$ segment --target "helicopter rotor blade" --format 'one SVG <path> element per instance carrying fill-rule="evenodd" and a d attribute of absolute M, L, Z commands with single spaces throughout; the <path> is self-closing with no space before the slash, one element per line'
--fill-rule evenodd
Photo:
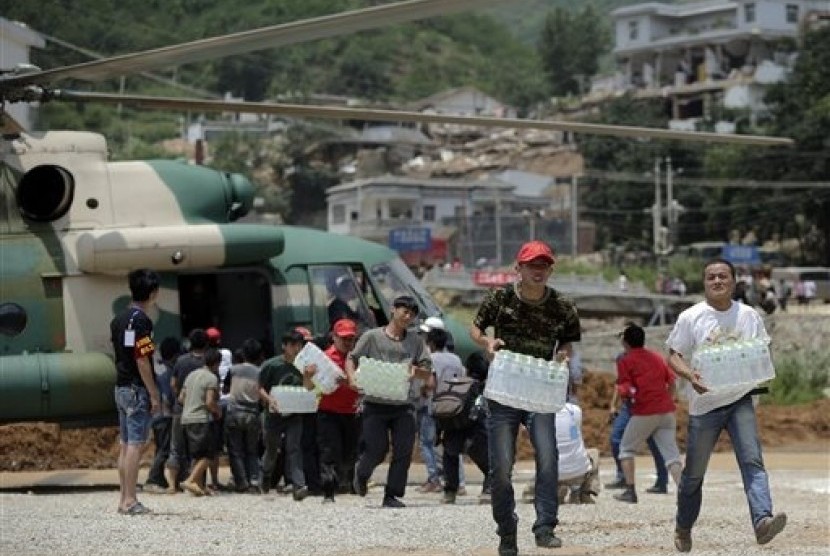
<path fill-rule="evenodd" d="M 35 84 L 42 86 L 68 78 L 92 81 L 98 81 L 117 76 L 217 58 L 280 46 L 285 46 L 377 28 L 502 3 L 507 0 L 408 0 L 399 2 L 360 9 L 199 40 L 190 42 L 107 58 L 54 69 L 17 75 L 0 76 L 0 91 Z"/>
<path fill-rule="evenodd" d="M 558 120 L 546 120 L 461 116 L 392 110 L 335 107 L 259 102 L 218 101 L 134 95 L 124 95 L 61 90 L 53 92 L 53 99 L 71 102 L 91 102 L 137 106 L 160 109 L 175 109 L 191 111 L 272 114 L 301 118 L 316 118 L 342 120 L 362 120 L 392 122 L 433 123 L 486 127 L 515 128 L 566 131 L 584 134 L 722 143 L 764 146 L 793 146 L 793 140 L 785 137 L 719 134 L 720 133 L 680 131 L 666 129 L 574 122 Z"/>

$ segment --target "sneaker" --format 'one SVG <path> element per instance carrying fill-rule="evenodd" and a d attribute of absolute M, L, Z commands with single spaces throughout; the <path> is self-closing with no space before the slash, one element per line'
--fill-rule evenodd
<path fill-rule="evenodd" d="M 443 487 L 439 484 L 432 481 L 428 481 L 419 487 L 419 492 L 424 493 L 434 493 L 443 491 Z"/>
<path fill-rule="evenodd" d="M 638 500 L 636 492 L 633 487 L 629 487 L 631 488 L 626 488 L 626 490 L 619 494 L 614 495 L 614 499 L 622 502 L 631 503 L 638 503 Z"/>
<path fill-rule="evenodd" d="M 465 496 L 467 495 L 467 491 L 465 485 L 460 485 L 458 488 L 457 493 L 456 491 L 457 496 Z"/>
<path fill-rule="evenodd" d="M 517 535 L 515 534 L 501 536 L 498 548 L 498 556 L 518 556 Z"/>
<path fill-rule="evenodd" d="M 674 534 L 674 545 L 679 552 L 690 552 L 692 548 L 691 530 L 678 527 L 676 527 Z"/>
<path fill-rule="evenodd" d="M 326 495 L 325 497 L 324 495 L 322 502 L 323 504 L 334 503 L 335 501 L 335 499 L 333 495 Z"/>
<path fill-rule="evenodd" d="M 161 485 L 154 483 L 145 483 L 142 488 L 142 492 L 153 494 L 167 494 L 169 489 Z"/>
<path fill-rule="evenodd" d="M 444 491 L 443 496 L 441 502 L 443 504 L 456 504 L 456 497 L 457 493 L 449 491 Z"/>
<path fill-rule="evenodd" d="M 491 492 L 488 488 L 488 490 L 483 490 L 479 496 L 478 499 L 478 503 L 482 505 L 489 504 L 491 504 L 492 499 L 491 496 Z"/>
<path fill-rule="evenodd" d="M 543 548 L 560 548 L 562 545 L 562 540 L 556 537 L 552 529 L 543 529 L 535 534 L 535 541 L 537 546 Z"/>
<path fill-rule="evenodd" d="M 667 494 L 668 490 L 667 489 L 667 485 L 663 485 L 655 483 L 653 486 L 646 489 L 646 493 L 657 494 Z"/>
<path fill-rule="evenodd" d="M 768 543 L 785 528 L 787 517 L 785 513 L 780 513 L 773 516 L 769 516 L 761 519 L 755 528 L 756 540 L 759 545 L 763 545 Z"/>
<path fill-rule="evenodd" d="M 353 485 L 354 490 L 356 494 L 362 497 L 365 497 L 368 491 L 367 480 L 359 478 L 357 474 L 355 474 Z"/>
<path fill-rule="evenodd" d="M 309 494 L 309 489 L 305 486 L 294 489 L 292 494 L 295 501 L 301 501 L 305 499 Z"/>
<path fill-rule="evenodd" d="M 610 483 L 605 483 L 604 488 L 612 490 L 616 490 L 625 489 L 627 485 L 624 479 L 618 479 Z"/>
<path fill-rule="evenodd" d="M 404 508 L 407 506 L 403 502 L 393 496 L 387 495 L 383 498 L 382 506 L 388 508 Z"/>

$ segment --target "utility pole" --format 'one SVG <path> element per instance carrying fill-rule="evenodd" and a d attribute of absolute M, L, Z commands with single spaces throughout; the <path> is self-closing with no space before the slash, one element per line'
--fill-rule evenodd
<path fill-rule="evenodd" d="M 578 254 L 578 178 L 576 174 L 573 174 L 571 181 L 571 253 L 574 260 Z"/>
<path fill-rule="evenodd" d="M 660 168 L 660 159 L 655 157 L 654 166 L 654 172 L 655 200 L 652 213 L 653 219 L 653 249 L 655 257 L 659 257 L 660 249 L 660 244 L 659 240 L 662 221 L 661 208 Z"/>
<path fill-rule="evenodd" d="M 496 255 L 496 261 L 497 267 L 501 266 L 503 261 L 502 242 L 502 228 L 501 215 L 502 209 L 501 202 L 500 187 L 497 185 L 495 189 L 496 193 L 495 208 L 495 223 Z"/>
<path fill-rule="evenodd" d="M 666 164 L 666 183 L 667 193 L 666 206 L 667 214 L 667 235 L 665 249 L 670 249 L 674 242 L 674 214 L 673 185 L 672 180 L 673 174 L 671 157 L 667 156 L 665 160 Z"/>

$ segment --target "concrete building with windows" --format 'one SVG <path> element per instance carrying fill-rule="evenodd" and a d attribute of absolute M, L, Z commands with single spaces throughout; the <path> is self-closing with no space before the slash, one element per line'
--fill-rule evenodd
<path fill-rule="evenodd" d="M 388 245 L 392 231 L 405 228 L 429 231 L 430 248 L 400 254 L 410 264 L 433 263 L 458 259 L 469 265 L 483 258 L 496 264 L 509 260 L 522 243 L 532 237 L 542 238 L 562 246 L 570 245 L 570 222 L 557 212 L 546 183 L 541 187 L 522 187 L 494 177 L 475 180 L 420 178 L 386 175 L 339 184 L 327 190 L 328 216 L 328 231 L 360 237 Z"/>
<path fill-rule="evenodd" d="M 762 100 L 766 86 L 785 79 L 794 62 L 796 41 L 804 26 L 830 10 L 829 0 L 712 0 L 701 2 L 670 4 L 651 2 L 622 7 L 612 12 L 615 48 L 613 52 L 619 71 L 614 79 L 596 83 L 595 93 L 601 88 L 633 91 L 637 97 L 665 97 L 670 104 L 672 127 L 679 129 L 693 129 L 701 118 L 720 120 L 720 132 L 734 131 L 736 113 L 754 118 L 764 111 Z M 719 113 L 718 109 L 727 109 L 728 114 Z"/>
<path fill-rule="evenodd" d="M 30 64 L 30 52 L 32 48 L 44 48 L 46 43 L 42 36 L 22 23 L 0 17 L 0 70 L 8 71 L 13 70 L 20 65 Z M 25 129 L 32 130 L 34 112 L 28 103 L 6 104 L 4 109 L 13 119 Z"/>

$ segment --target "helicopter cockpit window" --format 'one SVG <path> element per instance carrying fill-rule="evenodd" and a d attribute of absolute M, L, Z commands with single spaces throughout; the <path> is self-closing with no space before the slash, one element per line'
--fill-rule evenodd
<path fill-rule="evenodd" d="M 349 266 L 331 265 L 310 267 L 309 269 L 312 285 L 313 302 L 315 306 L 322 305 L 326 306 L 326 312 L 329 330 L 335 322 L 342 318 L 349 318 L 357 322 L 360 329 L 365 330 L 376 326 L 375 319 L 367 304 L 357 281 Z"/>
<path fill-rule="evenodd" d="M 374 282 L 379 286 L 381 295 L 385 298 L 387 306 L 390 307 L 394 298 L 403 295 L 413 296 L 418 302 L 420 306 L 419 319 L 441 314 L 441 310 L 420 282 L 402 260 L 396 259 L 387 263 L 377 264 L 371 268 L 371 274 Z"/>
<path fill-rule="evenodd" d="M 19 335 L 25 329 L 27 322 L 27 314 L 24 308 L 15 303 L 3 303 L 0 307 L 0 333 L 4 335 L 13 337 Z"/>
<path fill-rule="evenodd" d="M 40 222 L 51 222 L 65 215 L 72 204 L 74 193 L 74 178 L 69 172 L 60 166 L 52 165 L 41 165 L 33 168 L 24 174 L 18 185 L 17 192 L 17 201 L 20 212 L 25 218 Z"/>

